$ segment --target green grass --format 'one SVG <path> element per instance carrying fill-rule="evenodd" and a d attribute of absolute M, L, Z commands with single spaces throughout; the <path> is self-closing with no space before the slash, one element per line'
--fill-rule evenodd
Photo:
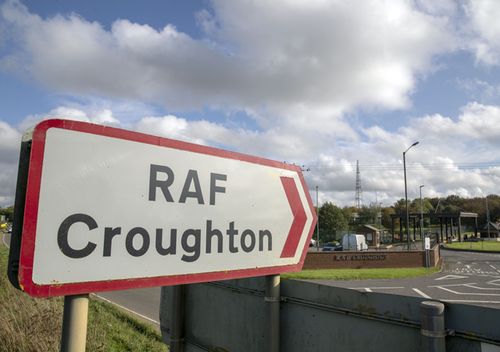
<path fill-rule="evenodd" d="M 372 269 L 330 269 L 308 270 L 304 270 L 300 272 L 283 274 L 281 278 L 290 279 L 322 279 L 345 280 L 383 279 L 408 278 L 428 275 L 439 271 L 439 268 L 374 268 Z"/>
<path fill-rule="evenodd" d="M 444 248 L 460 249 L 467 250 L 491 251 L 500 251 L 500 242 L 486 241 L 481 241 L 479 242 L 457 242 L 450 244 L 446 244 L 445 243 Z"/>
<path fill-rule="evenodd" d="M 15 351 L 59 351 L 63 306 L 63 301 L 61 297 L 55 298 L 35 299 L 12 287 L 6 275 L 7 269 L 8 249 L 0 243 L 0 350 L 8 352 Z M 163 343 L 160 335 L 154 327 L 141 321 L 108 303 L 91 298 L 89 304 L 89 316 L 87 338 L 87 351 L 151 351 L 155 352 L 168 351 L 168 347 Z"/>

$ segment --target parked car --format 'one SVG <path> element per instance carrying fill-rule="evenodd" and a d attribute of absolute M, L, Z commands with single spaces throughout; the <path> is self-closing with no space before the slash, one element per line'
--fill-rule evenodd
<path fill-rule="evenodd" d="M 352 251 L 359 251 L 368 250 L 368 245 L 367 245 L 365 236 L 361 234 L 347 234 L 343 236 L 342 244 L 343 250 Z"/>
<path fill-rule="evenodd" d="M 342 251 L 342 245 L 338 243 L 328 243 L 323 246 L 322 251 Z"/>

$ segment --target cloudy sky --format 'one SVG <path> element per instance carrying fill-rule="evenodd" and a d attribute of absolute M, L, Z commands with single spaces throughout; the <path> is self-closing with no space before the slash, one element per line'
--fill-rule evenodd
<path fill-rule="evenodd" d="M 67 0 L 25 1 L 7 0 L 0 3 L 0 206 L 13 204 L 21 132 L 43 119 L 57 117 L 94 122 L 223 148 L 302 165 L 311 192 L 319 185 L 321 203 L 328 200 L 340 205 L 354 205 L 356 160 L 360 165 L 364 205 L 377 201 L 387 206 L 404 196 L 402 152 L 415 141 L 421 142 L 407 153 L 409 198 L 417 197 L 419 185 L 424 184 L 424 196 L 443 196 L 454 194 L 470 197 L 500 192 L 500 2 L 493 0 L 448 1 L 418 0 L 375 0 L 171 1 Z"/>

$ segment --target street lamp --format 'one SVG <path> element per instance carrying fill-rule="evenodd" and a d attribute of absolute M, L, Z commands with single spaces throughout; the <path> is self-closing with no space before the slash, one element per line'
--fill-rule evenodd
<path fill-rule="evenodd" d="M 485 197 L 486 204 L 486 208 L 487 224 L 488 238 L 490 238 L 490 215 L 488 203 L 488 196 Z"/>
<path fill-rule="evenodd" d="M 316 238 L 316 250 L 319 251 L 319 197 L 318 192 L 319 188 L 320 187 L 316 186 L 316 200 L 317 218 L 317 222 L 316 227 L 317 225 Z"/>
<path fill-rule="evenodd" d="M 424 221 L 423 216 L 423 211 L 422 194 L 422 189 L 424 186 L 425 185 L 421 185 L 419 186 L 420 196 L 420 213 L 421 217 L 420 218 L 420 238 L 423 242 L 423 225 Z"/>
<path fill-rule="evenodd" d="M 404 175 L 405 191 L 405 197 L 406 217 L 406 229 L 407 239 L 408 251 L 410 251 L 410 242 L 409 223 L 409 214 L 408 207 L 407 188 L 407 184 L 406 167 L 406 163 L 405 159 L 406 153 L 413 147 L 420 143 L 418 142 L 419 141 L 415 142 L 403 152 Z"/>

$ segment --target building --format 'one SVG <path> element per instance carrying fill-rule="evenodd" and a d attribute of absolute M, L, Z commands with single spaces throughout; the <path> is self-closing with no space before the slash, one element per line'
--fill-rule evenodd
<path fill-rule="evenodd" d="M 381 230 L 376 227 L 372 225 L 361 225 L 356 229 L 356 233 L 362 234 L 365 235 L 366 241 L 369 247 L 379 247 L 381 241 L 382 233 L 383 230 Z"/>
<path fill-rule="evenodd" d="M 480 237 L 483 238 L 498 238 L 500 233 L 500 225 L 499 223 L 495 223 L 490 221 L 489 224 L 489 232 L 488 229 L 488 224 L 485 225 L 483 229 L 481 229 L 480 233 Z"/>

